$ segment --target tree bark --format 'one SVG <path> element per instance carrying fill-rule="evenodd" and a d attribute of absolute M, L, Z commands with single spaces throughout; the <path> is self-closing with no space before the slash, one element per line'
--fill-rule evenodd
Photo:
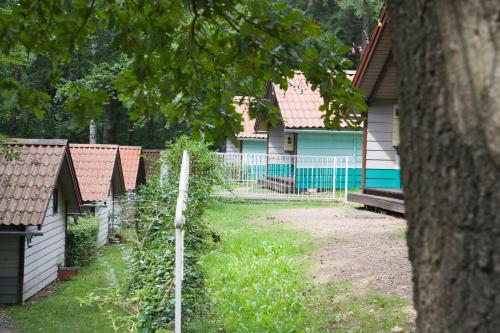
<path fill-rule="evenodd" d="M 500 178 L 500 0 L 445 0 L 435 1 L 413 0 L 390 0 L 389 4 L 390 22 L 393 27 L 393 50 L 398 67 L 401 132 L 401 164 L 409 229 L 407 237 L 414 282 L 414 303 L 418 314 L 417 321 L 418 332 L 499 332 L 500 326 Z"/>

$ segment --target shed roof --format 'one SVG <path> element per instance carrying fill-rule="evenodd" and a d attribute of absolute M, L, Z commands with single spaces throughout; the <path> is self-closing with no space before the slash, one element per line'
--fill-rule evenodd
<path fill-rule="evenodd" d="M 142 152 L 144 159 L 145 169 L 145 173 L 146 179 L 157 174 L 159 170 L 157 170 L 157 165 L 156 165 L 160 157 L 161 153 L 166 150 L 160 149 L 143 149 Z"/>
<path fill-rule="evenodd" d="M 138 146 L 120 146 L 119 149 L 120 154 L 121 166 L 123 173 L 125 185 L 125 189 L 129 191 L 135 190 L 139 184 L 144 182 L 144 163 L 142 157 L 142 147 Z"/>
<path fill-rule="evenodd" d="M 267 133 L 261 131 L 259 132 L 255 131 L 255 119 L 251 119 L 249 115 L 249 97 L 244 97 L 238 96 L 234 98 L 234 102 L 235 110 L 242 115 L 243 119 L 243 132 L 238 133 L 237 137 L 239 140 L 246 139 L 267 139 Z"/>
<path fill-rule="evenodd" d="M 311 85 L 307 80 L 303 73 L 297 72 L 294 77 L 288 80 L 288 86 L 287 90 L 282 89 L 276 84 L 272 84 L 278 108 L 279 108 L 283 122 L 285 128 L 296 129 L 304 128 L 315 129 L 319 129 L 326 128 L 322 116 L 324 113 L 320 110 L 320 106 L 324 103 L 322 98 L 318 89 L 313 90 Z M 354 70 L 347 73 L 348 78 L 352 80 L 354 76 Z M 347 127 L 346 122 L 341 122 L 341 127 Z"/>
<path fill-rule="evenodd" d="M 117 184 L 119 192 L 123 192 L 125 188 L 121 167 L 119 149 L 119 145 L 91 144 L 71 144 L 69 145 L 82 195 L 83 202 L 103 202 L 107 199 L 110 187 L 113 183 Z"/>
<path fill-rule="evenodd" d="M 363 89 L 367 100 L 375 98 L 386 99 L 395 99 L 397 91 L 396 74 L 396 69 L 392 53 L 392 31 L 386 5 L 384 4 L 375 28 L 372 32 L 368 46 L 363 56 L 353 81 L 353 86 Z"/>
<path fill-rule="evenodd" d="M 69 185 L 65 188 L 67 192 L 71 190 L 73 193 L 65 193 L 75 203 L 73 208 L 78 211 L 81 203 L 81 197 L 66 140 L 13 139 L 8 144 L 19 153 L 19 158 L 8 160 L 0 154 L 0 224 L 7 225 L 42 225 L 46 214 L 50 199 L 62 172 L 64 172 L 66 177 L 65 183 Z"/>

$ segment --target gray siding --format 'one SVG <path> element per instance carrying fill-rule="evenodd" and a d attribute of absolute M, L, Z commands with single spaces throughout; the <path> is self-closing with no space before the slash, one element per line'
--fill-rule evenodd
<path fill-rule="evenodd" d="M 99 222 L 98 245 L 98 247 L 101 247 L 108 243 L 109 220 L 113 211 L 113 191 L 111 187 L 110 188 L 107 200 L 104 207 L 96 208 L 96 217 L 98 218 Z"/>
<path fill-rule="evenodd" d="M 240 152 L 240 148 L 234 144 L 233 144 L 231 140 L 227 138 L 226 140 L 225 147 L 226 153 L 238 153 Z"/>
<path fill-rule="evenodd" d="M 18 302 L 17 295 L 19 267 L 19 246 L 20 236 L 0 236 L 0 304 L 13 304 Z"/>
<path fill-rule="evenodd" d="M 23 301 L 24 301 L 57 279 L 58 265 L 64 265 L 65 261 L 66 215 L 66 209 L 64 195 L 60 189 L 59 196 L 58 213 L 53 213 L 53 200 L 51 200 L 42 227 L 43 236 L 32 237 L 32 247 L 28 247 L 26 242 L 25 245 L 24 274 L 23 293 Z M 26 227 L 29 228 L 36 229 L 36 227 Z"/>
<path fill-rule="evenodd" d="M 392 145 L 392 132 L 393 110 L 393 103 L 391 102 L 374 103 L 369 108 L 367 124 L 367 140 L 366 163 L 366 169 L 399 169 L 399 160 L 396 151 Z"/>
<path fill-rule="evenodd" d="M 271 127 L 268 133 L 268 154 L 287 154 L 289 153 L 284 151 L 284 128 L 282 124 L 278 124 L 277 126 Z"/>

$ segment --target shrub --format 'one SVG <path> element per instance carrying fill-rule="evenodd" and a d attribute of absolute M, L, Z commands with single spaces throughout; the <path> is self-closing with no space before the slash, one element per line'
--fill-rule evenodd
<path fill-rule="evenodd" d="M 148 179 L 148 183 L 139 189 L 138 219 L 136 225 L 137 242 L 132 251 L 131 276 L 130 284 L 126 290 L 112 290 L 107 298 L 94 299 L 99 304 L 110 302 L 125 310 L 130 316 L 124 316 L 122 312 L 111 315 L 114 324 L 119 332 L 154 332 L 170 326 L 174 318 L 174 291 L 173 278 L 175 263 L 175 234 L 174 221 L 182 156 L 184 150 L 188 150 L 191 156 L 188 199 L 185 214 L 183 305 L 183 319 L 188 320 L 197 310 L 197 305 L 204 303 L 204 274 L 198 263 L 201 255 L 207 252 L 212 241 L 212 235 L 203 216 L 210 201 L 213 187 L 223 183 L 219 160 L 214 152 L 210 152 L 206 143 L 192 141 L 186 137 L 181 137 L 177 142 L 167 144 L 167 153 L 162 155 L 160 162 L 169 169 L 162 184 L 158 176 Z M 92 303 L 92 298 L 87 303 Z"/>
<path fill-rule="evenodd" d="M 96 217 L 90 215 L 89 217 L 79 218 L 77 223 L 72 223 L 68 224 L 67 233 L 67 240 L 66 261 L 68 266 L 83 266 L 89 263 L 96 256 L 97 250 L 97 243 L 99 226 L 99 222 Z"/>

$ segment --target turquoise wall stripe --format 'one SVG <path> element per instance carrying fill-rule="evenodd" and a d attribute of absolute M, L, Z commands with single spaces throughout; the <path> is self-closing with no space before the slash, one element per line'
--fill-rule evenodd
<path fill-rule="evenodd" d="M 257 154 L 265 154 L 267 150 L 267 141 L 265 140 L 241 140 L 242 146 L 242 152 L 250 154 L 250 153 Z"/>
<path fill-rule="evenodd" d="M 334 168 L 298 168 L 295 172 L 293 165 L 277 164 L 268 164 L 268 176 L 273 177 L 296 177 L 296 187 L 301 190 L 310 189 L 333 189 L 334 175 Z M 362 180 L 362 168 L 348 168 L 348 189 L 357 189 L 361 188 Z M 336 184 L 335 186 L 337 189 L 345 187 L 345 168 L 337 168 L 336 175 Z M 255 174 L 259 176 L 266 177 L 265 173 L 260 169 Z"/>
<path fill-rule="evenodd" d="M 296 176 L 296 187 L 299 189 L 315 188 L 320 189 L 333 189 L 334 177 L 334 169 L 330 168 L 298 168 Z M 362 168 L 349 168 L 347 176 L 348 184 L 348 189 L 357 189 L 361 188 L 362 180 Z M 345 168 L 337 168 L 336 177 L 335 188 L 340 189 L 344 188 L 346 179 Z"/>
<path fill-rule="evenodd" d="M 400 173 L 400 169 L 367 169 L 366 171 L 365 188 L 401 188 Z"/>

